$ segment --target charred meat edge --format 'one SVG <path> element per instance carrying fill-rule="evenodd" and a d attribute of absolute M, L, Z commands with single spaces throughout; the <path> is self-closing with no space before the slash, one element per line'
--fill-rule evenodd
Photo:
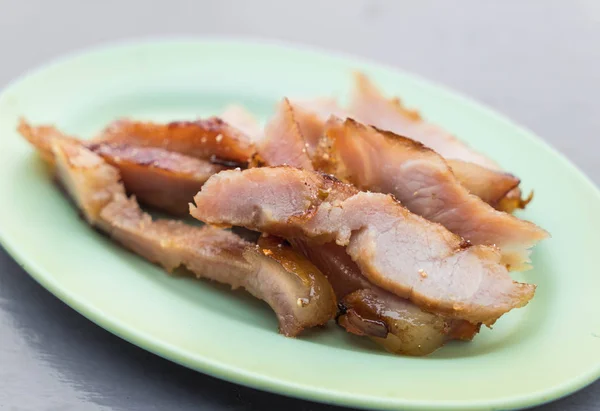
<path fill-rule="evenodd" d="M 190 226 L 175 220 L 154 220 L 141 210 L 133 197 L 127 198 L 118 170 L 110 165 L 75 139 L 52 133 L 45 140 L 38 134 L 30 134 L 26 123 L 22 123 L 20 129 L 50 164 L 55 166 L 56 175 L 90 224 L 107 234 L 127 248 L 152 262 L 160 265 L 170 272 L 179 267 L 184 267 L 199 278 L 205 278 L 228 284 L 234 288 L 243 287 L 254 296 L 267 302 L 275 312 L 280 322 L 280 332 L 287 336 L 297 336 L 303 329 L 324 324 L 335 316 L 336 300 L 328 281 L 311 263 L 288 247 L 272 247 L 268 242 L 257 245 L 247 242 L 231 232 L 207 226 L 201 227 Z"/>
<path fill-rule="evenodd" d="M 327 175 L 288 167 L 264 167 L 245 170 L 228 170 L 212 176 L 194 198 L 196 206 L 191 206 L 191 214 L 196 218 L 207 223 L 226 226 L 240 226 L 287 238 L 298 238 L 320 243 L 335 241 L 338 245 L 345 246 L 348 253 L 371 282 L 400 296 L 411 300 L 425 310 L 442 314 L 451 318 L 490 325 L 506 312 L 525 305 L 533 296 L 536 286 L 514 282 L 500 261 L 500 254 L 494 247 L 470 245 L 438 224 L 430 222 L 409 212 L 391 196 L 382 194 L 359 192 L 355 188 Z M 402 242 L 411 239 L 411 248 Z"/>

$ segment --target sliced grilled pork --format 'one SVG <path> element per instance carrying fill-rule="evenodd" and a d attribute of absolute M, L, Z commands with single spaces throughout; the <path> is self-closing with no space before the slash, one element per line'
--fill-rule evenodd
<path fill-rule="evenodd" d="M 334 242 L 343 246 L 364 275 L 373 283 L 402 297 L 407 298 L 426 310 L 475 323 L 492 324 L 500 316 L 511 309 L 524 306 L 533 296 L 536 286 L 513 282 L 501 260 L 501 256 L 496 248 L 488 246 L 472 246 L 440 225 L 426 220 L 411 213 L 389 195 L 362 192 L 327 175 L 289 167 L 266 167 L 246 170 L 228 170 L 212 176 L 194 198 L 196 206 L 191 206 L 191 215 L 209 224 L 241 226 L 291 239 L 298 238 L 321 243 Z"/>
<path fill-rule="evenodd" d="M 201 159 L 213 159 L 217 161 L 228 161 L 241 164 L 246 164 L 255 152 L 251 139 L 246 134 L 217 117 L 212 117 L 204 120 L 171 122 L 167 124 L 162 124 L 124 120 L 116 121 L 104 130 L 95 142 L 106 142 L 128 144 L 136 146 L 161 148 Z"/>
<path fill-rule="evenodd" d="M 472 195 L 460 183 L 444 159 L 432 150 L 410 139 L 363 125 L 351 119 L 343 120 L 331 118 L 326 134 L 313 161 L 317 167 L 355 185 L 360 189 L 392 194 L 409 210 L 430 220 L 439 223 L 474 244 L 496 245 L 501 249 L 502 262 L 512 269 L 521 270 L 528 268 L 530 248 L 549 234 L 534 224 L 496 210 L 476 196 Z"/>
<path fill-rule="evenodd" d="M 307 146 L 298 124 L 296 120 L 294 111 L 288 99 L 283 99 L 279 105 L 274 116 L 266 125 L 264 138 L 257 145 L 258 152 L 262 160 L 269 164 L 286 164 L 310 170 L 314 169 L 309 158 L 306 154 Z"/>
<path fill-rule="evenodd" d="M 243 107 L 238 105 L 229 105 L 219 116 L 222 120 L 246 134 L 252 140 L 257 140 L 263 133 L 262 127 L 253 115 Z"/>
<path fill-rule="evenodd" d="M 77 138 L 64 134 L 55 127 L 50 125 L 43 125 L 34 127 L 25 120 L 21 119 L 17 128 L 17 130 L 29 143 L 35 147 L 37 153 L 41 156 L 44 161 L 50 165 L 54 165 L 54 155 L 52 151 L 52 142 L 56 140 L 67 140 L 76 142 L 79 141 Z"/>
<path fill-rule="evenodd" d="M 357 73 L 348 111 L 350 116 L 360 122 L 407 137 L 420 142 L 437 152 L 443 157 L 449 160 L 460 160 L 469 163 L 473 163 L 488 169 L 487 173 L 498 173 L 494 180 L 501 178 L 507 174 L 500 172 L 500 167 L 496 162 L 473 149 L 442 128 L 424 121 L 418 112 L 406 108 L 399 99 L 387 99 L 364 74 Z M 479 186 L 470 184 L 474 181 L 469 178 L 469 174 L 461 176 L 462 169 L 456 169 L 455 172 L 467 189 L 474 194 L 479 195 L 478 190 Z M 498 202 L 494 204 L 498 209 L 509 212 L 514 210 L 502 207 L 520 206 L 524 207 L 528 202 L 523 200 L 519 202 Z M 515 188 L 509 192 L 512 198 L 521 198 L 521 192 L 519 188 Z M 499 192 L 494 192 L 493 197 L 497 197 L 503 188 L 499 186 Z M 490 181 L 488 191 L 495 188 Z"/>
<path fill-rule="evenodd" d="M 42 133 L 35 134 L 34 144 L 55 168 L 58 179 L 80 209 L 89 223 L 108 234 L 124 246 L 152 262 L 159 264 L 169 271 L 181 266 L 186 268 L 200 278 L 205 278 L 231 285 L 233 289 L 243 287 L 254 296 L 267 302 L 275 312 L 279 320 L 280 332 L 287 336 L 295 336 L 306 328 L 324 324 L 335 316 L 336 300 L 328 281 L 310 262 L 287 246 L 273 248 L 269 243 L 257 245 L 246 241 L 231 232 L 207 226 L 202 227 L 190 226 L 178 221 L 168 220 L 154 220 L 140 209 L 134 198 L 127 198 L 118 170 L 75 139 L 65 138 L 59 133 L 45 133 L 47 139 L 42 138 Z"/>
<path fill-rule="evenodd" d="M 211 175 L 226 168 L 208 161 L 195 158 L 158 148 L 148 147 L 138 147 L 125 144 L 111 143 L 98 143 L 80 142 L 76 138 L 65 135 L 55 128 L 50 126 L 33 127 L 23 121 L 19 127 L 19 131 L 36 147 L 46 161 L 53 165 L 54 157 L 50 145 L 53 140 L 73 141 L 84 145 L 101 156 L 110 164 L 117 168 L 128 192 L 135 195 L 141 203 L 175 215 L 187 216 L 189 212 L 189 204 L 193 197 L 200 189 L 202 185 Z"/>
<path fill-rule="evenodd" d="M 189 213 L 189 203 L 205 182 L 212 175 L 223 170 L 223 166 L 214 164 L 209 161 L 195 158 L 158 148 L 146 147 L 137 147 L 125 144 L 103 143 L 87 145 L 90 149 L 101 156 L 110 164 L 118 168 L 125 186 L 128 192 L 134 194 L 141 203 L 174 215 L 185 216 Z"/>
<path fill-rule="evenodd" d="M 48 140 L 48 145 L 52 154 L 57 178 L 60 183 L 65 189 L 78 207 L 89 224 L 103 228 L 105 227 L 104 222 L 100 216 L 103 209 L 118 196 L 125 196 L 125 190 L 120 181 L 120 176 L 117 169 L 109 165 L 100 157 L 83 146 L 80 142 L 62 138 Z"/>
<path fill-rule="evenodd" d="M 374 285 L 363 276 L 359 268 L 341 246 L 333 243 L 318 245 L 296 239 L 291 241 L 295 248 L 299 249 L 326 275 L 336 294 L 342 310 L 337 319 L 338 323 L 351 333 L 369 337 L 389 351 L 398 354 L 419 356 L 429 354 L 442 346 L 448 340 L 456 339 L 471 340 L 479 330 L 479 326 L 460 320 L 451 320 L 435 314 L 425 312 L 411 302 Z"/>
<path fill-rule="evenodd" d="M 208 226 L 196 227 L 172 220 L 153 220 L 141 211 L 134 200 L 121 197 L 104 208 L 101 215 L 111 237 L 129 249 L 170 271 L 181 266 L 186 268 L 199 278 L 204 278 L 230 285 L 232 289 L 243 288 L 255 297 L 265 301 L 275 312 L 278 318 L 281 333 L 290 337 L 298 335 L 303 329 L 325 324 L 336 314 L 335 297 L 327 280 L 314 265 L 288 247 L 274 248 L 267 244 L 255 245 L 228 231 Z"/>
<path fill-rule="evenodd" d="M 317 245 L 298 239 L 291 239 L 294 247 L 301 250 L 327 277 L 333 288 L 339 301 L 346 301 L 343 314 L 338 317 L 338 323 L 351 333 L 368 336 L 390 352 L 408 355 L 426 355 L 437 349 L 450 339 L 462 338 L 457 332 L 462 330 L 464 339 L 471 339 L 480 327 L 462 320 L 448 320 L 438 315 L 424 312 L 410 301 L 386 291 L 369 282 L 347 253 L 344 248 L 333 243 Z M 305 118 L 297 123 L 306 125 L 311 124 L 317 125 L 317 129 L 306 128 L 285 137 L 291 140 L 284 149 L 280 143 L 281 139 L 275 138 L 264 140 L 262 147 L 267 153 L 276 152 L 271 158 L 272 165 L 280 165 L 275 162 L 299 166 L 310 162 L 308 150 L 304 142 L 306 133 L 314 132 L 314 148 L 325 130 L 324 124 L 317 118 Z M 298 118 L 305 115 L 310 116 L 315 114 L 293 105 L 293 115 L 288 115 L 288 121 L 293 121 L 290 117 Z M 285 100 L 282 106 L 289 112 L 289 106 Z M 361 296 L 365 297 L 365 304 L 358 304 Z M 464 330 L 472 330 L 468 336 Z M 351 297 L 345 298 L 351 293 L 356 293 Z M 369 318 L 364 317 L 368 311 Z M 281 110 L 275 117 L 281 115 Z"/>
<path fill-rule="evenodd" d="M 520 180 L 511 174 L 492 170 L 474 163 L 451 159 L 446 161 L 455 176 L 462 186 L 466 188 L 472 194 L 478 197 L 486 203 L 497 209 L 500 209 L 500 202 L 507 197 L 509 193 L 518 188 Z"/>
<path fill-rule="evenodd" d="M 312 100 L 296 100 L 292 102 L 292 106 L 295 118 L 297 122 L 306 145 L 307 153 L 311 158 L 319 142 L 324 133 L 326 120 L 333 115 L 337 117 L 343 118 L 347 117 L 346 113 L 342 110 L 334 99 L 321 98 Z M 271 164 L 275 166 L 280 164 Z"/>
<path fill-rule="evenodd" d="M 388 130 L 400 135 L 405 136 L 420 142 L 434 150 L 447 159 L 456 159 L 477 164 L 492 169 L 500 168 L 496 162 L 473 149 L 448 132 L 437 126 L 424 122 L 418 112 L 406 108 L 399 99 L 387 99 L 363 73 L 356 73 L 354 77 L 354 85 L 348 110 L 350 116 L 358 121 L 381 129 Z"/>

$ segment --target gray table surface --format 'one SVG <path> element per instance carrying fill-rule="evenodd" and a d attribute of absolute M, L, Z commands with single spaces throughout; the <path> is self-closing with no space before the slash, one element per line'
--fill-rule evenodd
<path fill-rule="evenodd" d="M 132 37 L 183 34 L 219 34 L 272 38 L 295 41 L 347 52 L 385 62 L 422 75 L 475 97 L 537 133 L 583 169 L 596 183 L 600 183 L 600 164 L 597 159 L 600 118 L 598 114 L 600 87 L 600 1 L 484 1 L 378 1 L 374 0 L 264 1 L 90 1 L 0 0 L 0 88 L 24 71 L 58 55 L 99 43 Z M 332 410 L 336 407 L 295 400 L 226 383 L 173 364 L 126 343 L 87 320 L 39 286 L 0 247 L 0 410 L 182 410 L 203 409 L 226 410 Z M 582 391 L 539 409 L 588 411 L 600 409 L 600 381 Z"/>

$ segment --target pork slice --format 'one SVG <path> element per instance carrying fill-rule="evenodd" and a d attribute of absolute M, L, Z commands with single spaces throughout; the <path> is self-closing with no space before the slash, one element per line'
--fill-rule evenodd
<path fill-rule="evenodd" d="M 22 120 L 19 129 L 20 133 L 34 145 L 42 156 L 50 165 L 54 165 L 54 155 L 51 149 L 51 142 L 57 140 L 74 142 L 81 144 L 98 154 L 107 162 L 117 168 L 128 192 L 135 195 L 141 203 L 174 215 L 187 216 L 189 212 L 189 203 L 205 181 L 213 174 L 226 168 L 221 165 L 158 148 L 132 146 L 127 144 L 111 143 L 98 143 L 82 142 L 73 137 L 65 135 L 52 126 L 43 126 L 33 127 Z"/>
<path fill-rule="evenodd" d="M 211 159 L 216 162 L 227 162 L 229 166 L 246 165 L 254 153 L 255 149 L 250 137 L 240 130 L 230 125 L 218 117 L 212 117 L 195 121 L 181 121 L 164 124 L 124 120 L 117 121 L 108 126 L 95 141 L 134 145 L 135 146 L 160 148 L 190 156 L 202 159 Z"/>
<path fill-rule="evenodd" d="M 343 307 L 343 314 L 337 317 L 338 323 L 349 332 L 363 336 L 367 336 L 390 352 L 407 355 L 427 355 L 443 345 L 448 340 L 462 338 L 471 340 L 479 329 L 479 325 L 475 325 L 463 320 L 448 320 L 438 315 L 425 312 L 408 300 L 393 294 L 374 285 L 363 276 L 358 267 L 342 247 L 332 243 L 317 245 L 296 238 L 290 240 L 294 247 L 298 249 L 326 275 Z M 313 113 L 294 105 L 291 110 L 299 125 L 304 124 L 299 133 L 294 133 L 292 137 L 303 143 L 307 134 L 314 133 L 312 142 L 308 144 L 307 150 L 303 150 L 305 144 L 297 144 L 297 151 L 289 156 L 291 144 L 274 158 L 281 163 L 290 163 L 303 164 L 296 159 L 303 158 L 305 162 L 310 160 L 310 148 L 315 149 L 325 130 L 325 124 Z M 265 141 L 267 151 L 275 151 L 281 148 L 277 138 Z M 320 196 L 329 196 L 330 188 L 321 191 Z M 359 303 L 363 296 L 365 302 Z M 313 129 L 310 124 L 317 125 Z"/>
<path fill-rule="evenodd" d="M 295 336 L 306 328 L 324 324 L 334 317 L 336 310 L 336 300 L 328 281 L 318 269 L 288 246 L 274 249 L 267 243 L 256 245 L 247 241 L 228 231 L 207 226 L 199 227 L 172 220 L 154 220 L 140 209 L 134 197 L 127 198 L 118 170 L 74 138 L 63 138 L 62 134 L 51 133 L 47 139 L 37 139 L 36 144 L 48 160 L 55 165 L 56 175 L 90 224 L 109 235 L 116 241 L 132 251 L 170 271 L 178 267 L 185 267 L 199 278 L 205 278 L 230 285 L 234 288 L 243 287 L 254 296 L 267 302 L 275 312 L 279 320 L 280 332 L 287 336 Z"/>
<path fill-rule="evenodd" d="M 292 107 L 296 121 L 299 127 L 304 140 L 305 140 L 307 153 L 310 158 L 313 155 L 321 138 L 325 131 L 326 120 L 333 115 L 337 117 L 343 118 L 347 117 L 345 112 L 337 103 L 336 99 L 326 98 L 320 98 L 311 100 L 293 100 Z M 274 165 L 281 165 L 279 164 L 271 164 Z"/>
<path fill-rule="evenodd" d="M 245 108 L 239 105 L 229 105 L 219 116 L 222 120 L 246 134 L 252 141 L 258 141 L 262 136 L 263 130 L 257 119 Z"/>
<path fill-rule="evenodd" d="M 363 276 L 359 268 L 342 247 L 332 243 L 321 245 L 315 245 L 303 240 L 293 239 L 292 245 L 303 252 L 327 277 L 333 288 L 340 303 L 341 311 L 336 321 L 349 332 L 368 337 L 392 353 L 417 356 L 427 355 L 439 348 L 446 342 L 453 339 L 471 340 L 479 329 L 479 325 L 475 325 L 463 320 L 452 320 L 422 310 L 411 302 L 374 285 Z"/>
<path fill-rule="evenodd" d="M 196 205 L 190 207 L 192 216 L 209 224 L 241 226 L 286 238 L 299 238 L 318 243 L 334 242 L 346 247 L 346 251 L 364 274 L 372 283 L 401 297 L 406 298 L 428 311 L 444 314 L 450 318 L 467 320 L 472 323 L 493 324 L 501 315 L 514 308 L 523 307 L 533 296 L 536 286 L 514 282 L 501 262 L 501 255 L 495 247 L 480 245 L 471 245 L 439 224 L 433 223 L 409 212 L 391 196 L 377 193 L 357 192 L 356 188 L 323 174 L 289 167 L 265 167 L 246 170 L 228 170 L 212 176 L 194 198 Z"/>
<path fill-rule="evenodd" d="M 36 150 L 36 151 L 47 164 L 53 166 L 55 161 L 53 152 L 52 151 L 52 141 L 58 140 L 79 141 L 77 138 L 67 135 L 63 133 L 55 127 L 50 125 L 33 126 L 24 119 L 20 119 L 17 130 Z"/>
<path fill-rule="evenodd" d="M 266 125 L 264 138 L 258 144 L 257 149 L 261 159 L 268 164 L 286 164 L 297 167 L 312 170 L 312 164 L 307 154 L 307 144 L 295 118 L 295 112 L 288 99 L 284 98 L 280 103 L 273 117 Z"/>
<path fill-rule="evenodd" d="M 434 150 L 447 159 L 456 159 L 477 164 L 493 170 L 499 169 L 499 165 L 493 160 L 476 151 L 448 132 L 437 126 L 424 121 L 418 112 L 406 108 L 399 99 L 387 99 L 363 73 L 354 73 L 354 84 L 348 109 L 349 115 L 357 121 L 399 134 L 418 141 Z"/>
<path fill-rule="evenodd" d="M 124 184 L 128 192 L 135 195 L 141 203 L 177 216 L 187 216 L 189 212 L 189 204 L 194 196 L 210 176 L 224 169 L 226 167 L 203 160 L 158 148 L 148 147 L 137 147 L 126 144 L 106 143 L 96 143 L 88 145 L 89 149 L 100 155 L 104 160 L 118 169 Z"/>
<path fill-rule="evenodd" d="M 534 224 L 517 218 L 507 213 L 498 211 L 467 190 L 454 175 L 452 170 L 443 158 L 432 150 L 410 139 L 358 123 L 350 118 L 344 121 L 332 118 L 326 133 L 313 160 L 319 169 L 332 173 L 338 177 L 355 185 L 360 189 L 392 194 L 409 210 L 443 226 L 474 244 L 494 245 L 500 248 L 503 263 L 513 270 L 530 269 L 529 260 L 530 249 L 538 242 L 548 237 L 548 233 Z"/>
<path fill-rule="evenodd" d="M 437 152 L 447 160 L 457 160 L 478 165 L 488 170 L 487 174 L 494 178 L 494 182 L 506 176 L 501 170 L 500 166 L 492 159 L 476 151 L 450 133 L 436 125 L 428 123 L 414 110 L 406 108 L 398 98 L 387 99 L 363 73 L 356 73 L 350 104 L 348 110 L 349 116 L 360 122 L 407 137 L 420 142 Z M 476 181 L 471 179 L 467 169 L 457 168 L 454 172 L 469 191 L 478 195 L 481 186 Z M 500 210 L 510 212 L 515 209 L 510 207 L 525 207 L 527 200 L 507 202 L 497 201 L 494 205 Z M 487 192 L 491 192 L 492 197 L 497 197 L 503 190 L 504 186 L 493 187 L 493 180 L 488 185 Z M 510 192 L 510 197 L 521 199 L 521 190 L 516 186 Z M 498 176 L 492 176 L 492 172 L 497 172 Z M 482 197 L 489 195 L 483 192 Z M 464 175 L 460 175 L 464 171 L 468 172 Z"/>
<path fill-rule="evenodd" d="M 337 322 L 349 332 L 359 335 L 367 336 L 390 352 L 397 354 L 420 356 L 430 354 L 451 340 L 458 340 L 469 341 L 478 333 L 480 326 L 459 320 L 445 320 L 439 316 L 425 313 L 413 305 L 399 298 L 389 298 L 371 289 L 360 289 L 345 296 L 341 301 L 339 305 L 341 311 L 337 318 Z"/>
<path fill-rule="evenodd" d="M 519 187 L 520 180 L 511 174 L 487 168 L 474 163 L 451 159 L 446 161 L 452 172 L 460 184 L 468 190 L 472 194 L 478 197 L 483 201 L 496 209 L 500 210 L 500 203 L 504 199 L 513 191 Z"/>
<path fill-rule="evenodd" d="M 230 285 L 232 289 L 243 288 L 254 296 L 266 302 L 275 312 L 279 320 L 280 332 L 289 337 L 296 336 L 305 329 L 325 324 L 336 314 L 336 301 L 331 287 L 324 276 L 307 260 L 295 252 L 288 245 L 273 249 L 268 243 L 256 245 L 244 240 L 231 232 L 208 226 L 196 227 L 172 220 L 153 220 L 141 211 L 134 200 L 123 197 L 104 208 L 101 215 L 112 237 L 121 244 L 152 262 L 162 265 L 169 272 L 178 267 L 185 267 L 197 277 L 211 280 Z"/>
<path fill-rule="evenodd" d="M 78 207 L 89 224 L 102 227 L 103 223 L 100 215 L 103 209 L 118 195 L 125 196 L 125 190 L 120 181 L 120 176 L 117 169 L 107 164 L 103 159 L 87 149 L 79 142 L 60 138 L 49 140 L 57 179 Z"/>

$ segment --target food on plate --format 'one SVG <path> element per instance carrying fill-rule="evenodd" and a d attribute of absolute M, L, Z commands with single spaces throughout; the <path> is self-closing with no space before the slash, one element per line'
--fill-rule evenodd
<path fill-rule="evenodd" d="M 134 197 L 127 198 L 118 170 L 75 139 L 64 139 L 59 134 L 56 138 L 46 140 L 44 146 L 49 146 L 51 158 L 59 180 L 81 211 L 88 222 L 127 248 L 152 262 L 160 265 L 170 272 L 179 267 L 184 267 L 199 278 L 206 278 L 229 285 L 234 289 L 241 287 L 269 304 L 278 317 L 281 333 L 287 336 L 296 336 L 304 329 L 327 323 L 336 314 L 336 300 L 330 285 L 321 272 L 304 257 L 283 245 L 273 248 L 269 243 L 253 244 L 228 231 L 208 226 L 199 227 L 172 220 L 153 220 L 150 215 L 141 210 Z"/>
<path fill-rule="evenodd" d="M 186 268 L 198 278 L 204 278 L 230 285 L 232 289 L 243 288 L 251 294 L 269 304 L 277 316 L 281 333 L 290 337 L 297 336 L 302 330 L 327 323 L 336 314 L 336 299 L 327 280 L 320 271 L 305 258 L 287 246 L 273 248 L 268 243 L 255 245 L 229 231 L 207 226 L 198 227 L 167 219 L 153 221 L 148 214 L 141 211 L 135 200 L 123 198 L 114 201 L 102 210 L 101 217 L 108 223 L 106 230 L 113 239 L 152 262 L 160 264 L 169 272 L 180 266 Z"/>
<path fill-rule="evenodd" d="M 327 98 L 321 98 L 312 100 L 295 100 L 291 103 L 294 117 L 298 124 L 306 147 L 306 152 L 311 158 L 325 130 L 326 121 L 331 115 L 342 118 L 346 118 L 347 114 L 337 103 L 335 99 Z"/>
<path fill-rule="evenodd" d="M 225 226 L 240 226 L 290 239 L 297 238 L 319 243 L 334 242 L 343 246 L 369 280 L 380 287 L 410 300 L 425 310 L 442 314 L 450 318 L 491 325 L 504 313 L 527 304 L 534 294 L 536 286 L 514 282 L 501 262 L 501 254 L 495 247 L 471 244 L 437 224 L 411 213 L 390 195 L 363 192 L 328 175 L 283 166 L 224 171 L 211 177 L 194 198 L 195 206 L 191 205 L 191 215 L 206 223 Z"/>
<path fill-rule="evenodd" d="M 493 170 L 475 163 L 454 159 L 446 159 L 457 179 L 470 193 L 479 197 L 487 203 L 500 210 L 511 212 L 518 208 L 524 208 L 531 199 L 531 194 L 528 199 L 521 199 L 521 193 L 518 187 L 520 180 L 511 174 L 497 170 Z M 332 116 L 344 120 L 352 117 L 333 103 L 324 104 L 317 101 L 316 103 L 306 102 L 300 104 L 296 102 L 293 106 L 294 117 L 301 131 L 308 156 L 312 159 L 315 155 L 319 142 L 325 133 L 328 121 Z"/>
<path fill-rule="evenodd" d="M 312 165 L 310 160 L 306 154 L 307 146 L 294 114 L 294 110 L 288 99 L 284 99 L 279 104 L 273 117 L 266 125 L 264 136 L 257 145 L 258 155 L 268 164 L 288 164 L 307 169 L 312 171 Z"/>
<path fill-rule="evenodd" d="M 225 167 L 211 162 L 158 148 L 133 146 L 126 144 L 102 143 L 87 144 L 87 147 L 102 157 L 110 164 L 118 168 L 127 191 L 135 194 L 136 198 L 142 203 L 157 209 L 179 216 L 186 216 L 189 212 L 189 203 L 194 194 L 198 192 L 209 177 L 214 174 L 225 169 Z"/>
<path fill-rule="evenodd" d="M 452 320 L 436 314 L 425 312 L 408 300 L 400 297 L 373 284 L 362 274 L 359 268 L 342 247 L 334 243 L 314 244 L 298 239 L 291 239 L 292 245 L 303 252 L 328 278 L 340 302 L 341 310 L 336 321 L 349 332 L 370 338 L 390 352 L 399 354 L 419 356 L 431 353 L 452 339 L 471 340 L 479 330 L 479 326 L 463 320 Z"/>
<path fill-rule="evenodd" d="M 158 148 L 133 146 L 128 144 L 79 142 L 91 150 L 103 157 L 105 161 L 117 168 L 128 192 L 135 195 L 141 203 L 177 216 L 186 216 L 189 212 L 189 201 L 200 189 L 203 183 L 213 174 L 226 168 L 211 162 Z M 51 165 L 54 161 L 54 156 L 51 151 L 50 142 L 58 139 L 80 142 L 75 137 L 65 135 L 55 128 L 50 126 L 43 126 L 33 127 L 23 120 L 19 127 L 19 131 L 37 148 L 40 153 Z"/>
<path fill-rule="evenodd" d="M 351 334 L 367 337 L 394 354 L 426 356 L 452 340 L 472 341 L 482 324 L 491 327 L 503 314 L 527 304 L 534 296 L 536 285 L 513 281 L 509 271 L 529 269 L 531 249 L 549 233 L 534 224 L 507 214 L 528 204 L 532 197 L 522 198 L 519 179 L 439 127 L 426 123 L 418 112 L 407 108 L 397 99 L 387 99 L 364 75 L 358 74 L 348 108 L 331 98 L 304 100 L 281 98 L 264 129 L 249 111 L 238 105 L 228 106 L 220 116 L 194 121 L 177 121 L 164 124 L 131 120 L 115 120 L 90 142 L 63 134 L 52 126 L 33 127 L 23 120 L 17 129 L 36 148 L 88 223 L 116 242 L 170 272 L 177 271 L 241 288 L 269 304 L 277 316 L 281 333 L 292 338 L 306 329 L 334 321 Z M 207 224 L 200 226 L 173 219 L 154 219 L 139 204 L 179 217 L 190 215 Z"/>
<path fill-rule="evenodd" d="M 30 124 L 24 119 L 20 119 L 17 130 L 29 143 L 35 147 L 37 152 L 47 164 L 54 166 L 55 158 L 52 148 L 52 142 L 59 140 L 79 141 L 77 138 L 66 135 L 53 126 L 48 125 L 36 126 L 35 127 Z"/>
<path fill-rule="evenodd" d="M 474 163 L 449 158 L 446 162 L 461 185 L 466 188 L 472 194 L 478 197 L 486 203 L 497 209 L 509 212 L 513 210 L 506 210 L 498 204 L 504 200 L 519 187 L 520 180 L 511 174 L 492 170 Z M 526 204 L 530 200 L 522 200 L 526 203 L 518 208 L 524 208 Z"/>
<path fill-rule="evenodd" d="M 477 164 L 492 169 L 497 169 L 499 164 L 473 149 L 450 133 L 435 125 L 425 122 L 417 111 L 406 108 L 398 98 L 390 99 L 386 98 L 364 74 L 357 72 L 354 76 L 354 85 L 351 95 L 348 110 L 350 116 L 357 121 L 416 140 L 439 153 L 443 157 L 449 159 L 456 159 Z"/>
<path fill-rule="evenodd" d="M 338 316 L 337 323 L 351 333 L 363 336 L 367 336 L 390 352 L 408 355 L 425 355 L 434 351 L 451 339 L 472 339 L 479 329 L 479 325 L 459 320 L 448 320 L 438 315 L 425 312 L 408 300 L 381 289 L 370 282 L 342 247 L 334 243 L 324 244 L 312 244 L 306 240 L 290 239 L 292 245 L 303 252 L 327 277 L 343 307 L 343 313 Z M 312 133 L 315 129 L 297 131 L 291 123 L 300 116 L 312 114 L 295 105 L 290 111 L 289 101 L 284 100 L 274 118 L 281 122 L 282 107 L 287 113 L 288 130 L 294 130 L 277 139 L 277 135 L 267 135 L 258 148 L 260 156 L 271 166 L 287 164 L 297 167 L 303 164 L 311 164 L 308 148 L 317 145 L 318 141 L 325 130 L 324 123 L 317 119 L 301 119 L 298 124 L 323 124 L 316 134 L 315 140 L 310 144 L 304 144 L 306 132 Z M 366 301 L 360 303 L 362 296 Z M 284 146 L 282 140 L 288 143 Z"/>
<path fill-rule="evenodd" d="M 263 131 L 262 127 L 253 115 L 242 106 L 233 104 L 228 106 L 221 114 L 219 117 L 224 121 L 234 127 L 243 132 L 252 140 L 256 140 L 262 135 Z"/>
<path fill-rule="evenodd" d="M 98 228 L 107 231 L 107 223 L 101 216 L 103 209 L 117 197 L 125 195 L 125 190 L 120 181 L 120 176 L 117 169 L 107 164 L 103 159 L 86 148 L 79 142 L 68 139 L 57 138 L 48 140 L 54 159 L 55 171 L 58 181 L 66 191 L 82 213 L 88 223 Z"/>
<path fill-rule="evenodd" d="M 246 165 L 255 151 L 251 138 L 240 130 L 230 125 L 217 116 L 211 118 L 192 121 L 180 121 L 163 124 L 125 120 L 116 121 L 107 127 L 95 141 L 159 148 L 202 159 L 207 159 L 230 166 Z"/>
<path fill-rule="evenodd" d="M 531 247 L 548 236 L 547 232 L 534 224 L 517 218 L 510 214 L 496 210 L 476 196 L 470 194 L 454 175 L 453 171 L 442 157 L 428 147 L 407 138 L 358 123 L 351 119 L 342 120 L 331 118 L 324 136 L 313 159 L 318 169 L 332 174 L 344 181 L 351 183 L 359 189 L 392 194 L 409 210 L 443 226 L 474 244 L 496 245 L 500 250 L 503 263 L 515 270 L 523 270 L 529 268 L 529 255 Z"/>
<path fill-rule="evenodd" d="M 501 178 L 503 173 L 495 161 L 476 151 L 439 126 L 425 122 L 417 111 L 406 108 L 398 98 L 387 99 L 363 73 L 356 73 L 353 92 L 348 110 L 349 116 L 360 122 L 407 137 L 420 142 L 432 149 L 448 160 L 460 160 L 469 163 L 473 163 L 488 169 L 488 173 L 498 172 Z M 513 211 L 510 207 L 515 206 L 522 209 L 527 204 L 526 200 L 506 202 L 497 201 L 495 205 L 501 210 L 509 212 Z M 478 184 L 471 186 L 471 181 L 468 177 L 460 178 L 468 190 L 477 195 Z M 510 191 L 512 197 L 521 199 L 521 190 L 517 187 Z M 456 170 L 457 175 L 462 170 Z"/>
<path fill-rule="evenodd" d="M 339 305 L 340 311 L 336 321 L 350 333 L 367 336 L 390 352 L 400 354 L 418 356 L 426 355 L 436 350 L 446 342 L 452 340 L 460 340 L 471 341 L 479 329 L 479 325 L 475 325 L 466 321 L 446 320 L 442 317 L 427 313 L 402 299 L 392 298 L 389 294 L 383 295 L 371 289 L 360 289 L 344 296 Z M 399 321 L 398 314 L 403 315 Z"/>

